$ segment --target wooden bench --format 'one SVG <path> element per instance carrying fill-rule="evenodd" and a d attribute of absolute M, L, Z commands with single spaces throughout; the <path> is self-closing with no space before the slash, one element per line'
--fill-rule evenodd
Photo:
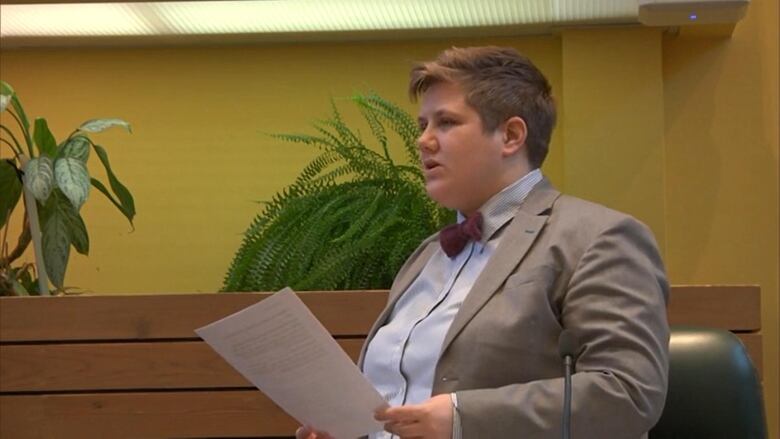
<path fill-rule="evenodd" d="M 290 437 L 298 424 L 238 374 L 196 336 L 192 330 L 267 298 L 267 293 L 215 294 L 0 298 L 0 438 L 79 438 Z M 743 340 L 760 372 L 761 363 L 760 292 L 756 286 L 677 286 L 672 289 L 669 317 L 671 323 L 718 327 L 732 330 Z M 352 357 L 356 358 L 368 329 L 386 302 L 386 291 L 361 291 L 353 292 L 305 292 L 300 296 Z"/>

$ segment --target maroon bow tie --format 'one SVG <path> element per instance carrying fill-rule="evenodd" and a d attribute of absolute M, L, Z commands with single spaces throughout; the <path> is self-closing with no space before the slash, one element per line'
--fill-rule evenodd
<path fill-rule="evenodd" d="M 481 212 L 476 212 L 461 223 L 449 225 L 440 231 L 439 238 L 440 244 L 445 253 L 448 257 L 453 258 L 461 252 L 470 239 L 476 241 L 481 240 L 483 219 Z"/>

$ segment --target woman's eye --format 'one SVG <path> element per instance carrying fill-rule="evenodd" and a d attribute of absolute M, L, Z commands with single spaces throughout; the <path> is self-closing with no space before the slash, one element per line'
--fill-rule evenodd
<path fill-rule="evenodd" d="M 444 126 L 450 126 L 455 124 L 455 121 L 451 119 L 443 119 L 439 121 L 439 125 Z"/>

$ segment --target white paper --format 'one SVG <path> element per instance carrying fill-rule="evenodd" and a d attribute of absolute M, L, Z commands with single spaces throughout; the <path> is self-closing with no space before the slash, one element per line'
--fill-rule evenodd
<path fill-rule="evenodd" d="M 386 402 L 362 374 L 356 365 L 291 289 L 286 288 L 256 304 L 194 331 L 229 363 L 284 410 L 303 425 L 309 425 L 328 433 L 338 439 L 351 439 L 384 429 L 382 424 L 373 418 L 374 411 L 387 406 Z"/>

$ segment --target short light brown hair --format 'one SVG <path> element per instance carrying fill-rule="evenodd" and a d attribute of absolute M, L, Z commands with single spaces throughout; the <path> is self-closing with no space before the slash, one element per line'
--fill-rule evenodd
<path fill-rule="evenodd" d="M 556 121 L 556 109 L 549 82 L 530 60 L 512 48 L 488 46 L 485 47 L 453 48 L 443 51 L 435 60 L 416 64 L 410 72 L 409 94 L 413 102 L 431 86 L 440 82 L 454 83 L 464 89 L 466 102 L 476 110 L 482 119 L 483 127 L 486 132 L 492 132 L 510 117 L 519 116 L 524 120 L 528 128 L 527 144 L 529 162 L 533 168 L 540 167 L 548 154 L 550 137 Z"/>

